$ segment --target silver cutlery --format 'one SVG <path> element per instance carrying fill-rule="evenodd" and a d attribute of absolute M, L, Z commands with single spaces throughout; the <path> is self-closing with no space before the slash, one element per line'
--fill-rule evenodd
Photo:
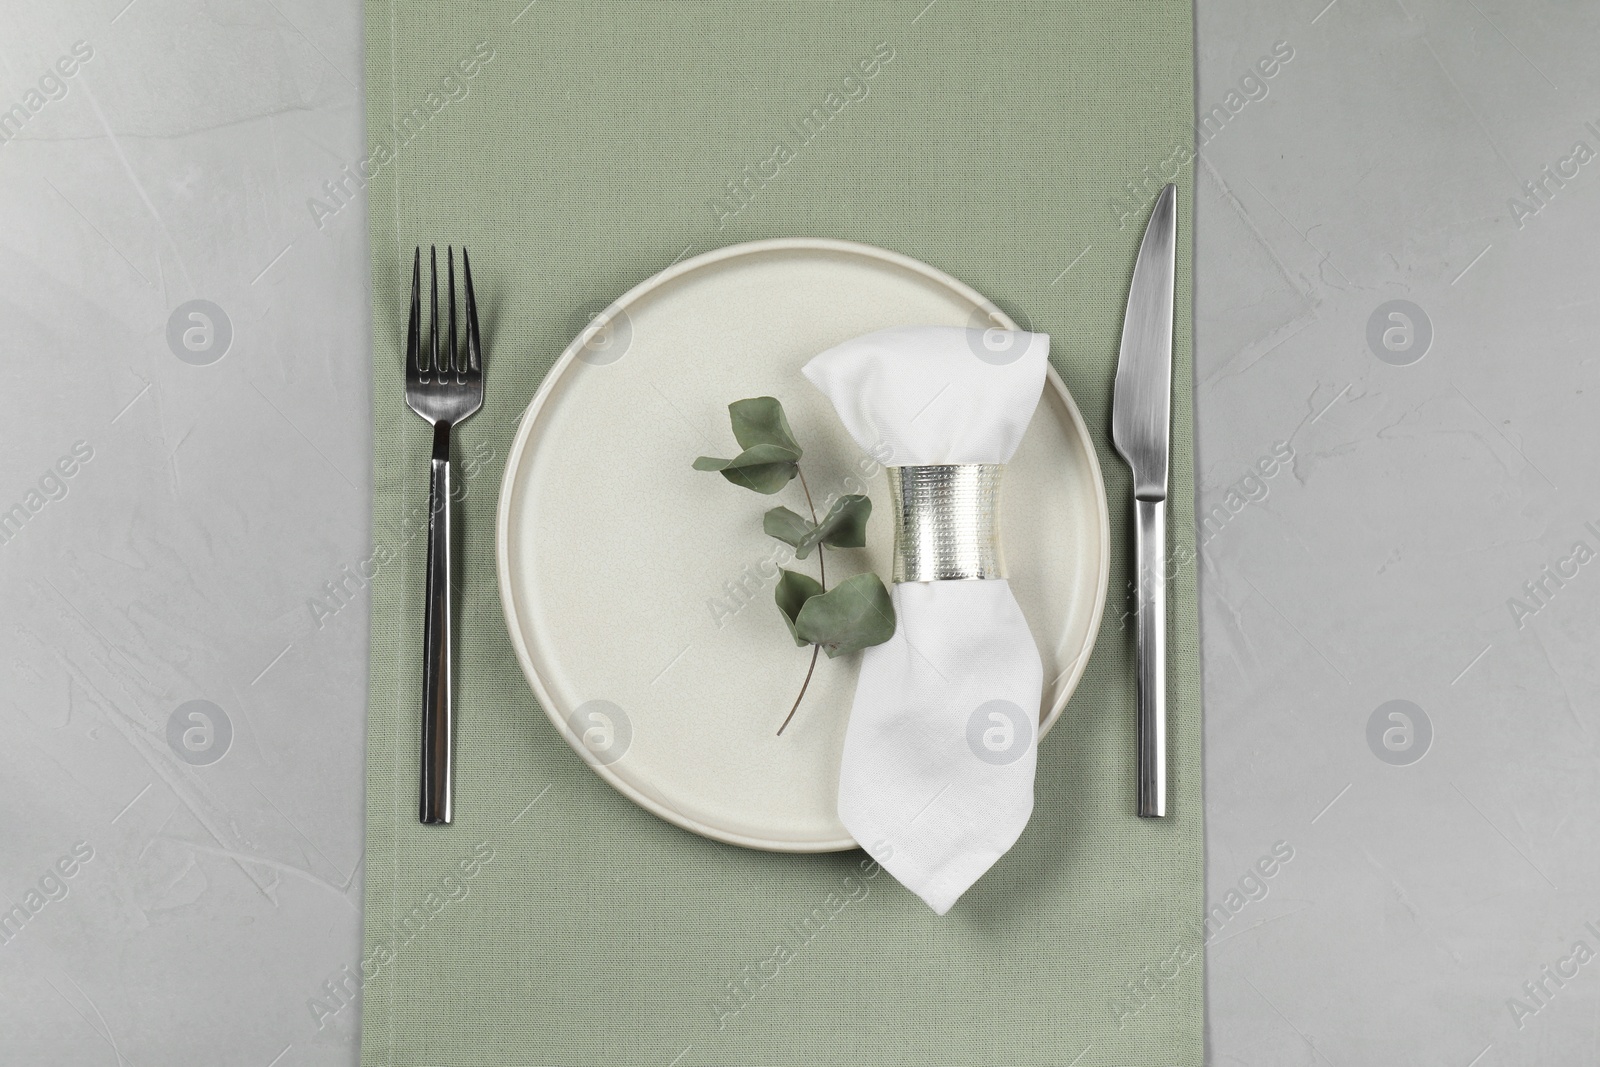
<path fill-rule="evenodd" d="M 453 668 L 455 644 L 452 620 L 452 480 L 450 446 L 452 429 L 480 409 L 483 399 L 482 358 L 478 318 L 467 252 L 463 247 L 465 310 L 465 345 L 458 348 L 453 250 L 447 247 L 448 331 L 445 348 L 441 351 L 436 247 L 430 249 L 430 323 L 428 347 L 423 348 L 421 332 L 420 247 L 415 252 L 408 335 L 405 397 L 409 407 L 433 426 L 424 641 L 420 821 L 425 824 L 450 824 L 453 813 Z"/>
<path fill-rule="evenodd" d="M 1176 186 L 1168 183 L 1156 199 L 1136 260 L 1126 308 L 1116 379 L 1112 420 L 1113 443 L 1132 471 L 1136 527 L 1137 598 L 1138 816 L 1163 817 L 1167 812 L 1166 631 L 1166 510 L 1170 445 L 1172 356 L 1176 229 Z"/>

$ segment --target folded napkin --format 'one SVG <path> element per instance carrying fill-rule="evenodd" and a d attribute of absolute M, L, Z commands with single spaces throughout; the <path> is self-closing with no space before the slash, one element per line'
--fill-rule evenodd
<path fill-rule="evenodd" d="M 1044 682 L 1038 650 L 1005 578 L 996 576 L 956 580 L 899 580 L 891 592 L 899 625 L 890 641 L 864 650 L 843 751 L 838 808 L 840 819 L 859 844 L 941 915 L 1015 843 L 1032 813 L 1037 731 Z M 885 460 L 912 496 L 912 483 L 948 485 L 958 475 L 969 503 L 978 477 L 997 477 L 998 471 L 947 469 L 954 465 L 1000 465 L 1011 459 L 1038 404 L 1046 372 L 1049 337 L 1028 332 L 917 326 L 892 328 L 847 341 L 813 358 L 802 371 L 829 398 L 856 444 Z M 950 507 L 950 514 L 922 515 L 920 529 L 959 540 L 972 516 Z"/>

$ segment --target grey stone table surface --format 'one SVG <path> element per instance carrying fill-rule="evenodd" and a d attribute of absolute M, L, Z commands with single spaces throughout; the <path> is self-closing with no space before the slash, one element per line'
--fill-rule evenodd
<path fill-rule="evenodd" d="M 1600 220 L 1600 5 L 1569 0 L 1200 0 L 1197 327 L 1208 840 L 1208 1045 L 1215 1065 L 1566 1065 L 1600 1061 L 1600 776 L 1596 776 L 1600 558 L 1596 233 Z M 357 1062 L 359 1009 L 339 981 L 359 956 L 366 609 L 353 569 L 368 545 L 367 257 L 361 204 L 317 219 L 307 205 L 361 150 L 359 7 L 298 0 L 13 0 L 0 17 L 0 295 L 6 339 L 0 492 L 0 897 L 12 918 L 0 917 L 0 1063 L 330 1066 Z"/>

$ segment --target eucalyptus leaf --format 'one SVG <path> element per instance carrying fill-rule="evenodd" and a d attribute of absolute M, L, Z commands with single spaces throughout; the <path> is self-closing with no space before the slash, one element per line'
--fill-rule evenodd
<path fill-rule="evenodd" d="M 796 627 L 796 620 L 808 600 L 823 593 L 823 586 L 813 578 L 783 568 L 775 590 L 775 600 L 797 645 L 804 646 L 810 642 L 799 636 Z"/>
<path fill-rule="evenodd" d="M 766 495 L 777 494 L 798 472 L 799 449 L 771 443 L 759 443 L 748 447 L 732 460 L 701 456 L 693 464 L 694 470 L 720 472 L 730 482 Z"/>
<path fill-rule="evenodd" d="M 797 641 L 820 645 L 830 658 L 886 642 L 895 632 L 895 614 L 890 595 L 876 574 L 868 572 L 852 576 L 828 591 L 811 596 L 804 600 L 792 624 Z"/>
<path fill-rule="evenodd" d="M 871 500 L 862 495 L 847 495 L 838 499 L 820 523 L 798 543 L 794 542 L 798 559 L 806 559 L 818 543 L 834 547 L 863 547 L 866 542 L 866 527 L 871 511 Z"/>
<path fill-rule="evenodd" d="M 763 528 L 765 533 L 791 546 L 799 546 L 806 537 L 811 534 L 814 528 L 810 521 L 786 507 L 779 506 L 768 510 L 764 515 Z"/>
<path fill-rule="evenodd" d="M 775 445 L 792 451 L 797 461 L 803 453 L 794 437 L 781 404 L 776 398 L 766 396 L 736 401 L 728 406 L 734 434 L 741 448 L 748 450 L 758 445 L 766 444 Z"/>

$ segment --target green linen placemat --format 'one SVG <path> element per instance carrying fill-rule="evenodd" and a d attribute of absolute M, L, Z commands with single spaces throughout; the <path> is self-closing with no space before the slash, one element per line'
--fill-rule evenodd
<path fill-rule="evenodd" d="M 802 2 L 509 0 L 477 3 L 367 2 L 368 156 L 350 167 L 346 190 L 368 187 L 374 280 L 374 560 L 368 759 L 363 1061 L 367 1065 L 904 1067 L 1201 1065 L 1203 1058 L 1203 872 L 1191 406 L 1192 24 L 1188 0 Z M 1026 326 L 1052 335 L 1052 357 L 1094 433 L 1112 507 L 1111 595 L 1096 649 L 1063 721 L 1041 747 L 1036 812 L 1021 842 L 943 919 L 860 854 L 770 855 L 703 840 L 636 808 L 588 769 L 539 711 L 508 642 L 494 580 L 493 529 L 500 475 L 519 417 L 549 366 L 595 311 L 673 261 L 728 244 L 788 235 L 852 238 L 917 257 L 978 288 Z M 1169 177 L 1181 186 L 1172 487 L 1172 818 L 1147 822 L 1134 817 L 1134 637 L 1129 611 L 1129 476 L 1109 444 L 1110 397 L 1128 281 L 1149 204 Z M 401 400 L 411 247 L 449 240 L 472 249 L 489 349 L 486 406 L 456 436 L 463 484 L 457 819 L 448 829 L 416 822 L 428 428 Z"/>

